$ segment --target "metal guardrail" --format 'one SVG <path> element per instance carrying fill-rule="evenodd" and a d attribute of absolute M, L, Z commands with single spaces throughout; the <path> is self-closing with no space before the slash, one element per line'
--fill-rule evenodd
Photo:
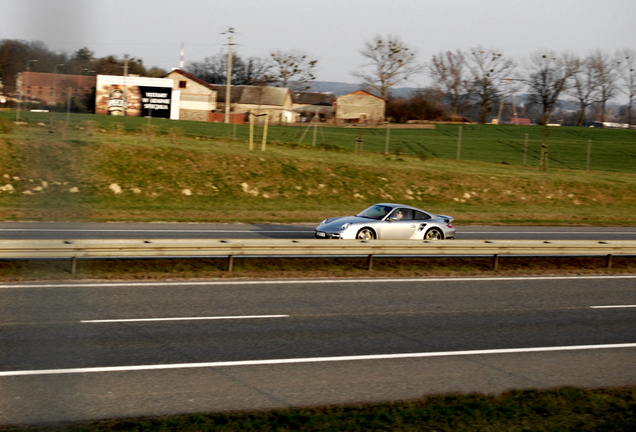
<path fill-rule="evenodd" d="M 0 240 L 0 260 L 70 259 L 72 263 L 72 273 L 75 273 L 77 259 L 208 258 L 227 258 L 227 270 L 232 271 L 234 257 L 343 257 L 366 256 L 368 260 L 368 270 L 372 269 L 374 256 L 410 256 L 454 256 L 493 257 L 493 269 L 498 271 L 500 255 L 528 256 L 607 256 L 607 268 L 611 267 L 613 255 L 636 255 L 636 240 L 612 241 L 561 240 L 557 241 L 523 240 L 491 240 L 407 241 L 379 240 L 364 241 L 356 240 L 333 240 L 229 239 L 225 240 L 209 239 L 186 239 L 182 240 L 168 239 L 155 239 L 143 240 L 117 239 L 113 240 Z"/>

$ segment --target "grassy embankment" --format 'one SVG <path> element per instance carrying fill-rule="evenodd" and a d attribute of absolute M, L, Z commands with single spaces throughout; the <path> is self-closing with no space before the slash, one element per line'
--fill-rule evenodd
<path fill-rule="evenodd" d="M 488 396 L 480 394 L 431 396 L 415 401 L 360 405 L 338 406 L 239 413 L 218 413 L 135 419 L 114 420 L 69 424 L 48 425 L 39 427 L 7 429 L 14 431 L 62 431 L 66 432 L 149 431 L 165 430 L 176 431 L 331 431 L 560 431 L 636 431 L 636 388 L 626 388 L 587 390 L 572 388 L 563 388 L 558 390 L 530 391 L 511 391 L 498 396 Z"/>
<path fill-rule="evenodd" d="M 239 222 L 251 223 L 314 222 L 333 215 L 355 213 L 375 202 L 395 201 L 454 216 L 459 227 L 474 224 L 607 225 L 633 225 L 636 221 L 636 174 L 624 172 L 636 168 L 628 145 L 633 136 L 630 131 L 611 131 L 565 128 L 551 134 L 551 155 L 571 145 L 558 140 L 558 134 L 572 135 L 590 133 L 607 140 L 616 138 L 614 156 L 594 161 L 605 166 L 606 172 L 553 168 L 544 172 L 533 166 L 446 159 L 421 153 L 417 155 L 371 153 L 366 143 L 363 155 L 355 155 L 352 149 L 358 130 L 337 129 L 348 136 L 324 147 L 278 141 L 268 144 L 266 151 L 260 151 L 260 140 L 251 152 L 244 140 L 222 138 L 231 132 L 231 126 L 192 122 L 161 122 L 149 133 L 144 119 L 116 119 L 100 116 L 71 116 L 74 122 L 97 118 L 95 133 L 71 127 L 66 130 L 60 122 L 51 134 L 46 124 L 19 126 L 0 135 L 0 185 L 7 190 L 0 191 L 0 220 Z M 466 130 L 462 153 L 493 157 L 497 160 L 520 158 L 519 149 L 501 141 L 501 136 L 514 132 L 515 140 L 527 133 L 513 127 L 489 129 L 490 125 L 470 126 L 479 137 L 471 141 Z M 437 153 L 453 153 L 456 149 L 456 136 L 443 141 L 450 131 L 441 126 L 436 130 L 406 130 L 411 141 L 436 149 Z M 301 127 L 278 128 L 289 134 L 289 140 L 303 132 Z M 168 125 L 177 125 L 182 132 L 171 135 L 160 133 Z M 434 131 L 441 140 L 435 146 L 427 142 Z M 121 193 L 114 193 L 110 185 L 120 186 Z M 270 138 L 282 133 L 271 130 Z M 399 140 L 397 128 L 391 136 Z M 550 166 L 559 165 L 556 156 Z"/>

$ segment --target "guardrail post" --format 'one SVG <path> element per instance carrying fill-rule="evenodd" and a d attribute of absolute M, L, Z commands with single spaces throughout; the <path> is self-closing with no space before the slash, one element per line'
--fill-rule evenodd
<path fill-rule="evenodd" d="M 498 270 L 499 272 L 499 255 L 497 254 L 496 253 L 493 257 L 493 270 L 497 272 Z"/>
<path fill-rule="evenodd" d="M 373 255 L 369 255 L 368 258 L 367 263 L 368 271 L 371 271 L 373 268 Z"/>
<path fill-rule="evenodd" d="M 608 254 L 606 258 L 606 267 L 607 269 L 611 269 L 612 267 L 612 260 L 613 256 L 612 254 Z"/>
<path fill-rule="evenodd" d="M 76 257 L 72 257 L 71 260 L 71 274 L 75 274 L 76 272 L 77 259 Z"/>
<path fill-rule="evenodd" d="M 228 272 L 232 272 L 233 268 L 233 256 L 231 255 L 229 255 L 227 261 L 227 270 Z"/>

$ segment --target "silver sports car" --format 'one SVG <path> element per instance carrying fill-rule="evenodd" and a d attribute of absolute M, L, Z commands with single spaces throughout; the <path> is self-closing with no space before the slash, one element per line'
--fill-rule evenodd
<path fill-rule="evenodd" d="M 321 239 L 385 239 L 404 240 L 408 239 L 421 240 L 438 240 L 455 238 L 456 231 L 452 224 L 454 218 L 446 215 L 436 215 L 414 207 L 400 204 L 380 203 L 372 206 L 355 216 L 329 218 L 325 220 L 316 228 L 315 237 Z"/>

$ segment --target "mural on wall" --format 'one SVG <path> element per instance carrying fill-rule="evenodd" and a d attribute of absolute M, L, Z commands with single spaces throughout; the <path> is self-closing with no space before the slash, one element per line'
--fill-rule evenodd
<path fill-rule="evenodd" d="M 160 78 L 130 77 L 99 75 L 97 79 L 96 92 L 96 114 L 121 116 L 167 118 L 178 118 L 177 98 L 173 98 L 173 80 Z M 172 112 L 176 112 L 176 116 Z"/>

